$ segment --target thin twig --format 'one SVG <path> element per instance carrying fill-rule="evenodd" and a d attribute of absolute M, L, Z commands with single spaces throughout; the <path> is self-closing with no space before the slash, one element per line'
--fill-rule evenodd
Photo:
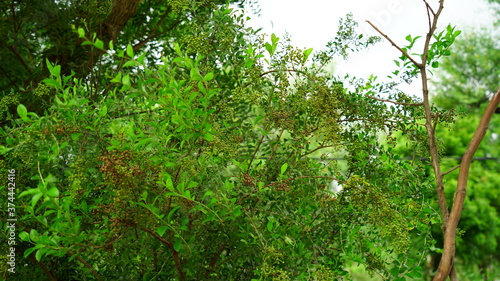
<path fill-rule="evenodd" d="M 396 48 L 406 57 L 417 67 L 420 69 L 423 67 L 423 64 L 419 63 L 412 58 L 406 51 L 401 48 L 391 39 L 385 34 L 381 31 L 373 24 L 369 21 L 365 21 L 369 24 L 381 35 L 385 38 Z"/>
<path fill-rule="evenodd" d="M 422 103 L 411 103 L 397 102 L 392 100 L 386 99 L 382 99 L 367 95 L 365 95 L 365 97 L 379 101 L 392 103 L 394 104 L 401 105 L 416 106 L 420 106 L 424 104 Z"/>
<path fill-rule="evenodd" d="M 431 11 L 434 17 L 435 15 L 436 17 L 436 14 L 432 8 L 428 3 L 426 0 L 423 0 L 426 5 L 427 9 Z"/>
<path fill-rule="evenodd" d="M 436 14 L 432 8 L 428 3 L 426 0 L 423 0 L 426 6 L 428 21 L 429 30 L 431 30 L 432 25 L 431 22 L 431 17 L 429 11 L 433 14 L 434 17 L 436 17 Z"/>
<path fill-rule="evenodd" d="M 248 166 L 246 173 L 247 172 L 248 174 L 251 167 L 253 160 L 254 160 L 257 153 L 261 145 L 262 144 L 265 137 L 264 135 L 263 135 L 260 140 L 256 148 L 253 153 L 249 163 Z"/>
<path fill-rule="evenodd" d="M 443 175 L 443 176 L 447 174 L 452 172 L 457 169 L 460 168 L 460 165 L 457 166 L 441 174 Z"/>

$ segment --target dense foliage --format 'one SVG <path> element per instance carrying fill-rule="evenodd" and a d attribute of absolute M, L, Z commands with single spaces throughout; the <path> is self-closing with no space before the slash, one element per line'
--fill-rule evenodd
<path fill-rule="evenodd" d="M 106 72 L 114 63 L 103 58 L 103 50 L 84 47 L 82 38 L 75 36 L 75 28 L 82 28 L 89 35 L 98 37 L 106 46 L 111 42 L 118 48 L 124 49 L 130 43 L 134 51 L 142 50 L 149 65 L 155 64 L 162 53 L 166 55 L 174 53 L 172 41 L 191 40 L 194 34 L 199 34 L 208 18 L 217 5 L 227 3 L 222 0 L 177 0 L 173 1 L 151 0 L 106 0 L 102 1 L 92 0 L 77 1 L 73 0 L 44 0 L 28 1 L 9 0 L 0 2 L 0 35 L 3 39 L 0 43 L 0 97 L 2 101 L 0 105 L 0 116 L 5 117 L 7 111 L 14 114 L 17 103 L 21 102 L 31 111 L 41 114 L 51 105 L 48 92 L 40 82 L 50 75 L 46 63 L 46 59 L 61 66 L 61 74 L 70 75 L 74 72 L 76 78 L 82 78 L 92 89 L 89 98 L 94 99 L 106 84 L 105 78 Z M 215 34 L 204 34 L 209 38 Z M 213 37 L 211 44 L 216 44 Z"/>
<path fill-rule="evenodd" d="M 102 59 L 117 65 L 107 69 L 108 82 L 99 93 L 90 85 L 47 60 L 51 76 L 41 84 L 54 101 L 42 117 L 19 105 L 11 127 L 4 131 L 5 167 L 18 171 L 17 185 L 21 187 L 18 205 L 23 206 L 19 254 L 46 262 L 50 269 L 44 273 L 55 278 L 84 278 L 92 274 L 108 279 L 125 275 L 129 278 L 186 279 L 315 279 L 328 280 L 345 275 L 345 264 L 349 261 L 363 262 L 372 271 L 384 276 L 421 273 L 418 266 L 422 261 L 405 253 L 409 246 L 409 231 L 426 233 L 429 209 L 422 207 L 422 186 L 389 175 L 413 173 L 415 178 L 425 176 L 419 162 L 405 163 L 403 171 L 392 154 L 379 143 L 380 133 L 411 127 L 411 118 L 403 106 L 389 108 L 381 101 L 363 96 L 376 84 L 356 81 L 356 92 L 349 91 L 320 69 L 335 53 L 346 52 L 342 40 L 351 39 L 361 44 L 353 28 L 346 25 L 329 49 L 316 55 L 312 66 L 305 66 L 312 50 L 299 50 L 272 35 L 269 42 L 243 27 L 241 16 L 234 16 L 227 7 L 215 12 L 192 36 L 173 45 L 175 55 L 163 56 L 160 64 L 149 66 L 145 54 L 135 55 L 131 44 L 121 50 L 80 28 L 76 30 L 86 48 L 108 52 Z M 327 189 L 333 178 L 344 184 L 344 192 L 336 197 Z M 347 168 L 325 158 L 342 152 L 350 160 Z M 43 266 L 34 271 L 19 273 L 19 278 L 34 277 Z M 325 159 L 321 161 L 307 157 L 315 152 Z M 349 17 L 345 24 L 353 25 Z"/>
<path fill-rule="evenodd" d="M 33 9 L 15 1 L 0 6 L 5 16 L 1 20 L 19 29 L 0 29 L 7 41 L 1 47 L 0 57 L 9 59 L 14 67 L 3 70 L 1 113 L 4 117 L 0 131 L 0 170 L 10 184 L 1 187 L 9 196 L 2 207 L 2 236 L 10 237 L 9 218 L 17 217 L 15 245 L 1 244 L 2 252 L 15 253 L 15 268 L 2 260 L 2 276 L 13 280 L 350 280 L 349 264 L 362 264 L 371 275 L 387 280 L 422 279 L 428 250 L 437 248 L 430 229 L 441 226 L 439 209 L 432 201 L 436 186 L 429 165 L 428 135 L 422 125 L 427 113 L 420 98 L 409 96 L 399 90 L 397 85 L 415 78 L 420 71 L 404 54 L 397 60 L 393 83 L 379 83 L 376 78 L 334 77 L 324 69 L 333 60 L 377 42 L 378 38 L 360 36 L 350 15 L 340 21 L 339 31 L 324 50 L 301 49 L 291 46 L 288 39 L 262 34 L 245 26 L 245 18 L 219 1 L 128 1 L 134 13 L 118 7 L 121 1 L 40 1 L 42 13 L 55 12 L 59 21 L 28 25 L 38 21 Z M 449 47 L 460 33 L 449 26 L 434 37 L 426 66 L 439 67 L 438 59 L 450 55 Z M 450 123 L 456 112 L 433 108 L 437 125 Z M 405 51 L 409 52 L 418 38 L 408 36 Z M 401 148 L 402 142 L 412 150 L 408 159 Z M 440 153 L 453 146 L 440 146 Z M 342 191 L 331 188 L 341 185 Z"/>

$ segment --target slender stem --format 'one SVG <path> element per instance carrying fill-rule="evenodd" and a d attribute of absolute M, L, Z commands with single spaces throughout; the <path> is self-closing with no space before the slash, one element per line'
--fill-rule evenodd
<path fill-rule="evenodd" d="M 247 168 L 247 173 L 249 172 L 253 161 L 254 160 L 257 153 L 260 147 L 260 146 L 263 142 L 265 136 L 263 135 L 259 141 L 259 142 L 253 153 Z"/>
<path fill-rule="evenodd" d="M 416 106 L 421 106 L 424 104 L 422 103 L 411 103 L 397 102 L 392 100 L 386 99 L 382 99 L 367 95 L 365 95 L 365 97 L 379 101 L 392 103 L 395 104 L 399 105 Z"/>
<path fill-rule="evenodd" d="M 450 173 L 455 170 L 461 167 L 460 166 L 460 165 L 457 166 L 443 173 L 443 176 L 449 173 Z"/>
<path fill-rule="evenodd" d="M 429 93 L 427 79 L 427 74 L 425 66 L 421 71 L 423 94 L 423 102 L 426 122 L 425 123 L 429 144 L 429 149 L 431 156 L 431 161 L 435 176 L 436 187 L 436 191 L 438 198 L 438 203 L 440 207 L 441 213 L 443 220 L 443 231 L 445 231 L 447 223 L 448 217 L 448 210 L 444 190 L 443 175 L 440 168 L 440 164 L 439 155 L 437 147 L 436 138 L 434 131 L 434 122 L 431 108 L 429 98 Z"/>
<path fill-rule="evenodd" d="M 369 24 L 381 35 L 385 38 L 396 48 L 406 57 L 417 67 L 420 69 L 423 67 L 423 63 L 419 63 L 415 60 L 404 50 L 400 47 L 389 37 L 381 31 L 373 24 L 369 21 L 365 21 Z"/>

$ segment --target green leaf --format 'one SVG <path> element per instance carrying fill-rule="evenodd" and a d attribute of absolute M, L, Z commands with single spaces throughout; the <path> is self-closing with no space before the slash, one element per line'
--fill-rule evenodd
<path fill-rule="evenodd" d="M 127 74 L 122 78 L 122 83 L 125 85 L 130 86 L 130 76 L 131 75 Z"/>
<path fill-rule="evenodd" d="M 104 45 L 103 41 L 99 40 L 101 39 L 96 39 L 96 40 L 94 44 L 95 47 L 99 49 L 104 50 Z"/>
<path fill-rule="evenodd" d="M 205 133 L 203 136 L 204 139 L 208 141 L 212 141 L 214 140 L 213 135 L 209 134 L 210 133 Z"/>
<path fill-rule="evenodd" d="M 242 212 L 241 210 L 241 206 L 235 206 L 237 207 L 233 210 L 233 214 L 236 218 L 237 217 L 241 216 Z"/>
<path fill-rule="evenodd" d="M 85 213 L 88 213 L 88 203 L 87 205 L 86 201 L 82 201 L 79 205 L 80 209 Z"/>
<path fill-rule="evenodd" d="M 289 164 L 285 163 L 281 166 L 281 175 L 283 175 L 286 171 L 288 167 L 288 165 Z"/>
<path fill-rule="evenodd" d="M 198 81 L 202 81 L 202 78 L 198 70 L 199 69 L 193 68 L 192 68 L 190 72 L 191 80 Z"/>
<path fill-rule="evenodd" d="M 35 255 L 35 257 L 37 261 L 41 261 L 41 259 L 43 255 L 46 251 L 46 249 L 44 248 L 40 248 L 42 249 L 38 249 Z"/>
<path fill-rule="evenodd" d="M 179 252 L 180 248 L 181 248 L 182 242 L 181 240 L 177 240 L 175 241 L 173 246 L 175 251 Z"/>
<path fill-rule="evenodd" d="M 48 59 L 46 59 L 46 64 L 49 71 L 53 76 L 59 77 L 60 75 L 61 66 L 59 65 L 52 65 Z"/>
<path fill-rule="evenodd" d="M 214 73 L 212 72 L 210 72 L 206 74 L 203 80 L 205 81 L 209 81 L 213 79 L 214 77 Z"/>
<path fill-rule="evenodd" d="M 210 190 L 207 190 L 204 194 L 202 198 L 202 200 L 206 198 L 207 197 L 212 197 L 214 196 L 214 192 Z"/>
<path fill-rule="evenodd" d="M 114 47 L 113 40 L 110 40 L 109 43 L 109 50 L 114 50 Z"/>
<path fill-rule="evenodd" d="M 159 236 L 163 236 L 166 231 L 168 228 L 168 226 L 160 226 L 156 231 Z"/>
<path fill-rule="evenodd" d="M 19 235 L 19 239 L 20 237 L 21 241 L 30 242 L 31 240 L 30 241 L 30 236 L 26 231 L 22 231 Z"/>
<path fill-rule="evenodd" d="M 32 229 L 30 230 L 29 239 L 34 242 L 38 242 L 40 237 L 39 236 L 39 235 L 36 229 Z"/>
<path fill-rule="evenodd" d="M 418 267 L 415 267 L 411 273 L 412 273 L 410 277 L 415 278 L 421 279 L 422 277 L 422 268 L 420 266 L 416 266 Z"/>
<path fill-rule="evenodd" d="M 122 73 L 117 73 L 117 75 L 109 82 L 120 83 L 121 83 L 122 79 Z"/>
<path fill-rule="evenodd" d="M 73 133 L 72 132 L 71 137 L 73 141 L 76 141 L 84 134 L 80 133 Z"/>
<path fill-rule="evenodd" d="M 23 104 L 19 104 L 17 108 L 17 112 L 19 116 L 23 119 L 26 119 L 27 117 L 27 109 Z"/>
<path fill-rule="evenodd" d="M 32 207 L 34 208 L 34 207 L 39 200 L 43 195 L 43 193 L 38 193 L 34 195 L 31 200 Z"/>
<path fill-rule="evenodd" d="M 273 32 L 271 35 L 271 40 L 274 48 L 276 48 L 277 44 L 277 43 L 279 40 L 279 39 Z"/>
<path fill-rule="evenodd" d="M 294 241 L 290 238 L 291 237 L 285 236 L 284 241 L 288 244 L 290 245 L 294 245 Z"/>
<path fill-rule="evenodd" d="M 52 187 L 47 191 L 47 195 L 53 197 L 58 197 L 60 193 L 58 189 L 56 187 Z"/>
<path fill-rule="evenodd" d="M 435 62 L 432 62 L 431 66 L 434 68 L 438 68 L 439 66 L 439 62 L 437 61 L 433 61 Z"/>
<path fill-rule="evenodd" d="M 26 250 L 23 255 L 25 257 L 27 257 L 33 252 L 40 248 L 44 247 L 44 245 L 42 244 L 37 244 L 37 245 Z"/>
<path fill-rule="evenodd" d="M 150 143 L 153 139 L 154 138 L 143 138 L 145 139 L 141 139 L 138 143 L 135 144 L 135 148 L 140 148 Z"/>
<path fill-rule="evenodd" d="M 267 224 L 267 230 L 271 232 L 272 232 L 273 228 L 273 222 L 271 221 L 270 220 Z"/>
<path fill-rule="evenodd" d="M 34 189 L 30 189 L 22 192 L 19 196 L 20 197 L 22 197 L 26 195 L 40 193 L 42 192 L 37 188 L 32 188 Z"/>
<path fill-rule="evenodd" d="M 84 38 L 85 36 L 85 32 L 83 28 L 78 28 L 78 32 L 79 38 Z"/>
<path fill-rule="evenodd" d="M 392 276 L 397 277 L 398 277 L 398 276 L 400 272 L 399 273 L 399 268 L 395 267 L 391 269 L 390 272 Z"/>
<path fill-rule="evenodd" d="M 107 107 L 105 104 L 99 111 L 99 115 L 100 117 L 104 117 L 107 113 Z"/>
<path fill-rule="evenodd" d="M 134 66 L 141 65 L 136 61 L 132 60 L 128 60 L 130 61 L 125 62 L 123 66 L 124 67 Z"/>
<path fill-rule="evenodd" d="M 135 57 L 134 56 L 134 53 L 133 48 L 131 44 L 128 44 L 126 50 L 126 54 L 131 58 Z"/>
<path fill-rule="evenodd" d="M 187 189 L 190 189 L 198 186 L 199 185 L 198 182 L 192 181 L 191 180 L 188 184 Z"/>
<path fill-rule="evenodd" d="M 168 177 L 165 182 L 166 187 L 167 187 L 170 191 L 175 192 L 175 189 L 173 185 L 172 179 L 169 177 Z"/>
<path fill-rule="evenodd" d="M 274 53 L 273 50 L 272 45 L 266 42 L 265 45 L 266 50 L 267 50 L 271 57 Z"/>
<path fill-rule="evenodd" d="M 5 154 L 9 151 L 13 149 L 14 148 L 8 148 L 2 145 L 0 145 L 0 155 L 4 155 Z"/>
<path fill-rule="evenodd" d="M 303 55 L 304 53 L 304 62 L 307 61 L 308 57 L 309 57 L 313 50 L 313 48 L 309 48 L 309 49 L 304 50 Z"/>
<path fill-rule="evenodd" d="M 56 80 L 49 78 L 47 78 L 42 80 L 43 83 L 49 86 L 54 86 L 55 88 L 59 88 L 61 87 L 61 83 Z"/>
<path fill-rule="evenodd" d="M 172 208 L 172 209 L 167 216 L 167 220 L 168 222 L 171 221 L 172 217 L 176 210 L 177 210 L 181 207 L 180 206 L 176 206 Z"/>

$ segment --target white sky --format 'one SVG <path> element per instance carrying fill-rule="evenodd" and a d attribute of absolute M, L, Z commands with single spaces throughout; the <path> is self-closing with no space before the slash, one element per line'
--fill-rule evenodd
<path fill-rule="evenodd" d="M 259 0 L 261 11 L 261 17 L 253 16 L 249 24 L 255 27 L 262 27 L 264 32 L 268 34 L 274 33 L 281 38 L 286 31 L 291 35 L 293 46 L 318 49 L 323 48 L 330 39 L 334 37 L 337 30 L 339 18 L 344 17 L 347 13 L 352 12 L 355 20 L 359 23 L 360 32 L 371 35 L 377 35 L 365 21 L 369 20 L 402 47 L 406 43 L 405 38 L 408 34 L 425 36 L 427 29 L 427 16 L 423 1 L 413 0 L 319 0 Z M 385 40 L 364 52 L 351 56 L 347 62 L 339 61 L 335 67 L 335 75 L 342 75 L 346 73 L 360 77 L 368 77 L 371 73 L 384 78 L 393 71 L 395 66 L 393 62 L 399 55 L 398 51 Z M 439 21 L 438 29 L 444 29 L 449 23 L 461 30 L 468 26 L 488 26 L 492 24 L 493 20 L 492 12 L 488 10 L 489 7 L 485 0 L 445 0 L 445 7 Z M 437 10 L 438 0 L 428 0 L 429 4 Z M 418 91 L 418 86 L 412 86 L 409 91 Z M 414 51 L 420 51 L 421 47 Z"/>

